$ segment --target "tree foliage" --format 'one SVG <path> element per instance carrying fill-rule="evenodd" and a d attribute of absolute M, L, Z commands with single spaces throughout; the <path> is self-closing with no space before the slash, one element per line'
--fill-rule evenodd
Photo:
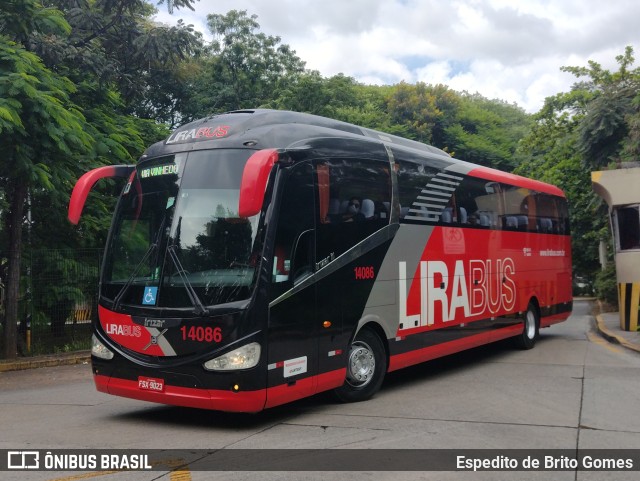
<path fill-rule="evenodd" d="M 633 48 L 627 47 L 624 53 L 616 58 L 619 68 L 615 73 L 602 68 L 600 64 L 590 61 L 587 67 L 564 67 L 563 70 L 574 74 L 580 81 L 576 82 L 570 91 L 547 98 L 541 111 L 534 116 L 534 124 L 529 134 L 522 139 L 518 151 L 520 165 L 517 172 L 556 184 L 566 192 L 570 205 L 574 259 L 574 270 L 576 275 L 594 279 L 600 270 L 598 251 L 599 242 L 610 240 L 606 206 L 591 190 L 591 171 L 620 165 L 622 161 L 639 161 L 640 117 L 638 109 L 640 102 L 640 69 L 634 67 Z"/>
<path fill-rule="evenodd" d="M 598 211 L 600 205 L 591 190 L 590 171 L 585 167 L 580 153 L 577 147 L 581 115 L 571 115 L 566 109 L 567 105 L 556 96 L 548 99 L 543 110 L 534 116 L 534 124 L 529 134 L 522 139 L 517 152 L 519 163 L 516 173 L 548 182 L 558 186 L 565 191 L 570 207 L 570 221 L 572 232 L 572 249 L 574 253 L 574 271 L 576 275 L 589 277 L 598 270 L 598 246 L 607 217 Z M 570 101 L 572 96 L 566 96 L 565 100 Z"/>
<path fill-rule="evenodd" d="M 79 108 L 70 99 L 70 95 L 76 90 L 69 80 L 54 73 L 45 67 L 38 57 L 4 36 L 0 36 L 0 89 L 0 176 L 7 206 L 3 221 L 8 253 L 4 356 L 10 358 L 16 356 L 16 321 L 18 310 L 17 305 L 21 259 L 22 236 L 24 209 L 29 190 L 33 188 L 53 189 L 52 179 L 58 176 L 70 177 L 74 153 L 86 153 L 90 148 L 91 140 L 84 130 L 84 118 Z"/>
<path fill-rule="evenodd" d="M 173 27 L 157 26 L 148 20 L 154 8 L 143 0 L 8 0 L 0 4 L 0 193 L 3 208 L 0 232 L 3 253 L 6 258 L 3 346 L 4 357 L 15 357 L 20 293 L 21 256 L 24 249 L 23 234 L 29 216 L 30 243 L 52 247 L 73 247 L 104 236 L 112 200 L 96 203 L 103 212 L 90 228 L 78 233 L 69 227 L 63 218 L 71 187 L 81 173 L 95 166 L 121 162 L 132 162 L 149 142 L 163 136 L 167 129 L 156 127 L 140 116 L 130 115 L 142 109 L 153 83 L 153 65 L 179 61 L 192 53 L 199 40 L 190 27 L 180 25 Z M 175 0 L 169 3 L 174 7 L 192 5 L 192 0 Z M 27 200 L 31 206 L 48 206 L 30 213 L 26 210 Z M 43 286 L 53 291 L 57 286 Z"/>
<path fill-rule="evenodd" d="M 256 107 L 267 103 L 272 97 L 273 92 L 279 88 L 281 82 L 287 82 L 304 71 L 304 63 L 287 44 L 281 44 L 281 37 L 260 33 L 256 15 L 248 15 L 246 11 L 231 10 L 226 14 L 211 14 L 207 16 L 209 30 L 213 34 L 214 38 L 203 61 L 201 72 L 194 81 L 193 90 L 193 99 L 188 117 L 197 118 L 213 112 L 217 112 Z"/>
<path fill-rule="evenodd" d="M 590 61 L 587 67 L 564 67 L 563 70 L 573 74 L 578 78 L 585 79 L 573 85 L 572 92 L 579 92 L 589 100 L 579 127 L 578 147 L 582 153 L 585 165 L 594 169 L 604 168 L 611 163 L 619 163 L 626 159 L 633 159 L 638 152 L 638 124 L 640 120 L 639 104 L 640 100 L 640 67 L 633 68 L 634 61 L 633 48 L 628 46 L 623 53 L 615 58 L 620 68 L 614 72 L 604 69 L 598 62 Z"/>

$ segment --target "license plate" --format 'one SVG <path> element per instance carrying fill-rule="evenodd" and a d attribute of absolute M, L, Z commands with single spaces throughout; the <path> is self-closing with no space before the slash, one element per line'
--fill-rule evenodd
<path fill-rule="evenodd" d="M 139 389 L 144 390 L 160 392 L 164 391 L 164 381 L 163 379 L 144 377 L 138 377 L 138 385 Z"/>

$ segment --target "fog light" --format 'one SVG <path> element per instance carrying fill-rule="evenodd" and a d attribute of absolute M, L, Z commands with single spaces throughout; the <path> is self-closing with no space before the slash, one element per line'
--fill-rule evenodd
<path fill-rule="evenodd" d="M 256 366 L 259 361 L 261 350 L 260 344 L 254 342 L 241 347 L 221 356 L 203 363 L 204 368 L 208 370 L 223 371 L 246 369 Z"/>

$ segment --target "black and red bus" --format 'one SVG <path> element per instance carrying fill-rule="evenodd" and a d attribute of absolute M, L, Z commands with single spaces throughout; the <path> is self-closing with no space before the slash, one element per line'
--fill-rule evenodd
<path fill-rule="evenodd" d="M 228 411 L 255 412 L 331 389 L 344 401 L 360 401 L 374 395 L 387 372 L 508 337 L 524 348 L 532 348 L 541 328 L 567 319 L 572 309 L 571 258 L 567 202 L 561 189 L 544 183 L 454 159 L 445 152 L 431 146 L 346 123 L 302 113 L 266 110 L 244 110 L 213 116 L 185 125 L 146 150 L 136 165 L 102 167 L 84 174 L 75 186 L 69 206 L 69 220 L 77 224 L 89 191 L 100 178 L 121 177 L 126 180 L 115 211 L 101 269 L 98 315 L 92 341 L 92 368 L 97 389 L 105 393 L 161 403 Z"/>

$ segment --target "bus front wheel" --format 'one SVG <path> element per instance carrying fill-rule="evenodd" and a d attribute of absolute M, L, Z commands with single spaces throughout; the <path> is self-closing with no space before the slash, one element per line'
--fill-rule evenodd
<path fill-rule="evenodd" d="M 344 402 L 359 402 L 370 398 L 378 391 L 383 381 L 387 368 L 387 359 L 383 344 L 379 336 L 372 329 L 364 328 L 357 335 L 351 344 L 348 356 L 347 371 L 345 383 L 334 391 L 337 398 Z"/>
<path fill-rule="evenodd" d="M 538 311 L 534 303 L 530 302 L 524 317 L 524 324 L 522 333 L 515 338 L 517 346 L 526 350 L 533 348 L 539 335 L 539 316 Z"/>

